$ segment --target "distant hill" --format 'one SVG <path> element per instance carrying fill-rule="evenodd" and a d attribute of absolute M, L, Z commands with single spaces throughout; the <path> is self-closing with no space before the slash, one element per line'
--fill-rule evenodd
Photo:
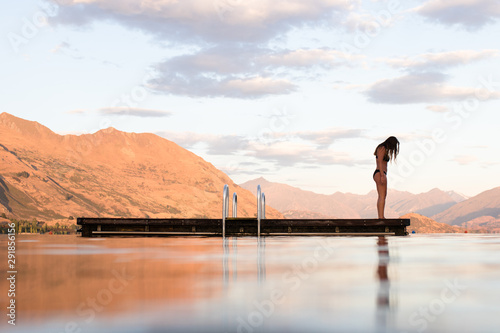
<path fill-rule="evenodd" d="M 283 216 L 288 219 L 324 219 L 328 218 L 328 217 L 322 214 L 309 211 L 288 210 L 283 212 Z"/>
<path fill-rule="evenodd" d="M 290 211 L 301 212 L 304 217 L 304 212 L 315 213 L 330 218 L 356 218 L 360 216 L 354 209 L 330 196 L 324 195 L 302 190 L 288 185 L 269 182 L 263 178 L 259 178 L 240 185 L 255 194 L 257 185 L 261 185 L 262 190 L 266 196 L 266 203 L 281 212 Z"/>
<path fill-rule="evenodd" d="M 487 228 L 500 229 L 500 187 L 497 187 L 481 193 L 473 197 L 459 203 L 438 214 L 434 215 L 432 218 L 451 225 L 460 225 L 464 226 L 470 224 Z"/>
<path fill-rule="evenodd" d="M 270 182 L 262 177 L 242 184 L 242 187 L 255 192 L 256 187 L 259 183 L 266 194 L 267 203 L 281 212 L 292 211 L 297 211 L 315 213 L 331 218 L 370 218 L 377 217 L 376 205 L 377 195 L 375 189 L 364 195 L 337 192 L 330 195 L 319 194 L 283 184 Z M 437 189 L 433 189 L 425 193 L 415 194 L 389 189 L 385 215 L 389 218 L 396 218 L 404 214 L 411 212 L 427 215 L 433 215 L 444 210 L 467 198 L 455 192 L 447 192 Z"/>
<path fill-rule="evenodd" d="M 403 218 L 410 218 L 410 226 L 407 230 L 410 234 L 413 230 L 417 233 L 464 233 L 467 229 L 456 226 L 451 226 L 447 224 L 437 222 L 432 219 L 422 215 L 414 213 L 409 213 L 400 217 Z"/>
<path fill-rule="evenodd" d="M 427 216 L 431 216 L 443 211 L 456 204 L 457 203 L 467 199 L 468 198 L 455 192 L 450 191 L 446 192 L 436 188 L 435 188 L 427 192 L 418 194 L 412 194 L 404 192 L 407 196 L 403 197 L 402 192 L 393 192 L 388 198 L 388 205 L 399 214 L 403 214 L 407 212 L 413 212 Z"/>
<path fill-rule="evenodd" d="M 256 216 L 256 198 L 248 191 L 238 186 L 225 174 L 201 158 L 172 142 L 153 134 L 144 133 L 140 134 L 122 132 L 110 127 L 92 134 L 76 135 L 59 135 L 38 123 L 21 119 L 2 112 L 0 119 L 0 211 L 11 217 L 52 221 L 86 216 L 131 217 L 220 217 L 222 209 L 222 192 L 224 184 L 229 184 L 231 192 L 238 192 L 238 216 Z M 266 207 L 266 216 L 278 218 L 283 215 L 270 207 Z"/>

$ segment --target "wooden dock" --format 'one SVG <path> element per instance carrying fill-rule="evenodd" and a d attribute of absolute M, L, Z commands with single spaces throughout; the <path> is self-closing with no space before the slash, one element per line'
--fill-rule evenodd
<path fill-rule="evenodd" d="M 142 218 L 91 218 L 79 217 L 76 224 L 80 226 L 81 236 L 86 237 L 127 236 L 196 236 L 223 237 L 223 219 L 179 218 L 156 219 Z M 409 235 L 405 228 L 410 225 L 410 219 L 268 219 L 262 218 L 260 222 L 260 235 L 265 237 L 274 236 L 378 236 L 387 235 L 402 236 Z M 258 218 L 225 218 L 225 228 L 224 232 L 226 237 L 258 236 Z"/>

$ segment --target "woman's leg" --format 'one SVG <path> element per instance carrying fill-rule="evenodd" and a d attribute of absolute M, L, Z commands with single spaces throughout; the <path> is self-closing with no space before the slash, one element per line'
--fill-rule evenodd
<path fill-rule="evenodd" d="M 377 191 L 378 195 L 377 206 L 378 218 L 380 219 L 384 219 L 385 202 L 387 193 L 387 182 L 384 184 L 381 183 L 381 173 L 379 172 L 374 175 L 374 180 L 376 183 Z"/>

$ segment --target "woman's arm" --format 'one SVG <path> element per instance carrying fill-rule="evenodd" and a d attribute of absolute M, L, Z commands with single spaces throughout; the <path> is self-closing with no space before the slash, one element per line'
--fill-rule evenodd
<path fill-rule="evenodd" d="M 386 180 L 385 167 L 384 163 L 387 163 L 384 161 L 384 157 L 386 153 L 386 148 L 382 146 L 380 146 L 377 150 L 377 156 L 376 160 L 377 164 L 377 169 L 381 170 L 380 171 L 380 180 L 382 184 L 385 184 L 387 179 Z"/>

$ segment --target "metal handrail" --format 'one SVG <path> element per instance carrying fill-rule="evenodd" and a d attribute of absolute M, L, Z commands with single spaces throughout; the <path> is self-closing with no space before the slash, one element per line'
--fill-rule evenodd
<path fill-rule="evenodd" d="M 257 191 L 257 217 L 258 227 L 257 234 L 260 239 L 260 229 L 261 220 L 266 218 L 265 213 L 265 194 L 261 192 L 261 188 L 258 184 Z M 225 239 L 226 220 L 229 215 L 229 187 L 226 183 L 224 186 L 223 195 L 222 220 L 222 235 Z M 237 192 L 233 192 L 233 198 L 232 217 L 237 219 Z"/>
<path fill-rule="evenodd" d="M 233 203 L 232 212 L 232 217 L 235 218 L 237 217 L 237 194 L 235 191 L 233 194 L 233 201 L 232 205 Z"/>
<path fill-rule="evenodd" d="M 262 215 L 261 217 L 262 212 L 261 209 L 262 202 L 261 187 L 259 184 L 257 187 L 257 218 L 258 226 L 257 235 L 259 239 L 260 237 L 260 227 Z"/>
<path fill-rule="evenodd" d="M 261 217 L 264 219 L 266 219 L 265 202 L 266 202 L 265 198 L 265 194 L 263 193 L 262 192 L 261 208 L 262 214 L 261 212 Z"/>
<path fill-rule="evenodd" d="M 225 186 L 224 184 L 223 197 L 222 217 L 222 237 L 225 238 L 225 223 L 229 213 L 229 188 L 227 184 Z"/>

